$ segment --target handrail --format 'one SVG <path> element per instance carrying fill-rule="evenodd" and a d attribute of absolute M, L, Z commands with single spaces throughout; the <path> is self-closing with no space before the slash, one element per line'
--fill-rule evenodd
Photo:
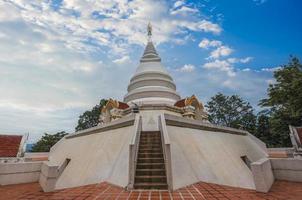
<path fill-rule="evenodd" d="M 137 165 L 138 149 L 140 138 L 141 133 L 142 129 L 142 117 L 138 115 L 135 117 L 134 128 L 135 132 L 129 145 L 129 183 L 127 187 L 129 189 L 133 189 L 135 177 L 136 165 Z"/>
<path fill-rule="evenodd" d="M 169 190 L 173 190 L 172 170 L 171 159 L 170 140 L 167 129 L 166 125 L 165 118 L 164 114 L 161 114 L 158 119 L 159 119 L 159 124 L 158 122 L 159 129 L 161 136 L 161 141 L 163 152 L 164 159 L 166 171 L 167 178 L 167 182 Z"/>

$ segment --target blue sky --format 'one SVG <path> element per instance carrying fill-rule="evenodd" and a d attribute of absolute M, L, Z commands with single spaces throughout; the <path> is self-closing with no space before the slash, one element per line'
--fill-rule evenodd
<path fill-rule="evenodd" d="M 146 41 L 146 26 L 149 21 L 153 24 L 153 40 L 164 64 L 174 78 L 179 92 L 184 97 L 196 94 L 204 103 L 219 91 L 228 95 L 238 94 L 248 101 L 258 110 L 258 101 L 265 97 L 268 84 L 274 82 L 272 74 L 280 65 L 288 63 L 289 55 L 302 56 L 302 27 L 301 0 L 239 0 L 221 1 L 207 0 L 193 1 L 117 0 L 107 1 L 61 0 L 2 0 L 0 4 L 0 114 L 0 133 L 17 134 L 30 133 L 30 141 L 35 141 L 45 132 L 67 131 L 72 132 L 77 123 L 78 116 L 86 110 L 98 103 L 99 99 L 112 97 L 121 100 L 126 93 L 126 87 L 138 63 Z"/>

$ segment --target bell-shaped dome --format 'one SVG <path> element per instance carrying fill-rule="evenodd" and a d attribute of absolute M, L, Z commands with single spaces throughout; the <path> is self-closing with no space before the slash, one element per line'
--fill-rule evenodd
<path fill-rule="evenodd" d="M 172 78 L 161 63 L 161 59 L 156 51 L 151 39 L 149 39 L 139 65 L 137 68 L 135 73 L 131 79 L 127 89 L 128 91 L 124 98 L 124 102 L 132 102 L 140 104 L 168 104 L 172 105 L 181 98 L 176 91 L 176 87 L 174 82 Z"/>

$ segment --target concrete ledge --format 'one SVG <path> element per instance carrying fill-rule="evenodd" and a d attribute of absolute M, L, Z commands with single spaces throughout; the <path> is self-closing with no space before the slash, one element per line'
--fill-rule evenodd
<path fill-rule="evenodd" d="M 270 158 L 292 158 L 293 156 L 294 148 L 268 148 L 268 154 Z"/>
<path fill-rule="evenodd" d="M 302 159 L 292 158 L 272 158 L 271 161 L 274 175 L 276 179 L 280 180 L 284 180 L 298 182 L 302 182 Z"/>
<path fill-rule="evenodd" d="M 58 177 L 59 171 L 59 166 L 52 165 L 51 166 L 49 162 L 43 162 L 41 169 L 41 173 L 39 178 L 39 182 L 44 192 L 49 192 L 54 190 L 55 189 L 55 185 Z"/>
<path fill-rule="evenodd" d="M 175 126 L 188 128 L 204 130 L 217 132 L 221 132 L 233 134 L 242 135 L 248 135 L 248 132 L 246 131 L 232 128 L 220 126 L 208 123 L 203 122 L 198 120 L 188 119 L 182 117 L 166 114 L 164 114 L 164 116 L 166 120 L 166 124 L 171 126 Z"/>
<path fill-rule="evenodd" d="M 9 185 L 13 184 L 30 183 L 37 182 L 39 180 L 40 172 L 38 171 L 36 172 L 30 172 L 18 173 L 12 174 L 0 175 L 0 185 Z"/>
<path fill-rule="evenodd" d="M 253 176 L 256 189 L 256 191 L 265 193 L 269 191 L 271 187 L 274 182 L 274 176 L 272 171 L 272 167 L 269 159 L 265 158 L 263 158 L 251 164 L 251 168 Z"/>
<path fill-rule="evenodd" d="M 71 139 L 71 138 L 84 136 L 96 133 L 103 132 L 110 130 L 116 129 L 133 125 L 134 123 L 135 115 L 131 115 L 131 116 L 122 118 L 111 122 L 103 125 L 101 125 L 94 127 L 81 131 L 76 132 L 65 137 L 67 139 Z"/>
<path fill-rule="evenodd" d="M 49 162 L 44 162 L 41 168 L 41 173 L 46 176 L 52 178 L 54 178 L 58 176 L 58 170 L 59 166 L 54 165 L 50 165 Z"/>
<path fill-rule="evenodd" d="M 24 161 L 26 162 L 39 161 L 43 162 L 41 161 L 46 161 L 48 160 L 49 152 L 26 152 L 24 155 Z"/>
<path fill-rule="evenodd" d="M 50 192 L 54 190 L 55 189 L 55 185 L 57 180 L 57 178 L 51 178 L 47 177 L 43 174 L 40 174 L 39 181 L 39 183 L 42 188 L 44 192 Z"/>
<path fill-rule="evenodd" d="M 142 128 L 142 120 L 141 116 L 137 115 L 135 121 L 134 126 L 134 130 L 135 132 L 129 145 L 129 179 L 127 188 L 129 189 L 133 189 L 135 180 L 135 176 L 137 160 L 138 151 L 138 147 L 140 139 L 140 136 Z"/>
<path fill-rule="evenodd" d="M 161 114 L 158 119 L 159 121 L 158 126 L 159 124 L 159 129 L 161 134 L 162 146 L 164 158 L 165 165 L 167 178 L 167 182 L 169 190 L 173 191 L 173 178 L 172 173 L 171 148 L 171 144 L 167 129 L 166 122 L 164 116 L 164 114 Z"/>
<path fill-rule="evenodd" d="M 37 182 L 39 179 L 41 168 L 42 163 L 40 162 L 25 162 L 21 163 L 4 163 L 0 164 L 0 185 L 6 185 L 13 184 L 26 183 Z"/>

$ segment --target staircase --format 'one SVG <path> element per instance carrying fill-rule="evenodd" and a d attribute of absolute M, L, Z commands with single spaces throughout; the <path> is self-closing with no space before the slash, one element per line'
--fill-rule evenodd
<path fill-rule="evenodd" d="M 161 142 L 161 135 L 159 131 L 153 132 L 145 132 L 141 132 L 139 147 L 135 177 L 135 181 L 134 186 L 135 189 L 168 189 L 163 153 Z"/>

